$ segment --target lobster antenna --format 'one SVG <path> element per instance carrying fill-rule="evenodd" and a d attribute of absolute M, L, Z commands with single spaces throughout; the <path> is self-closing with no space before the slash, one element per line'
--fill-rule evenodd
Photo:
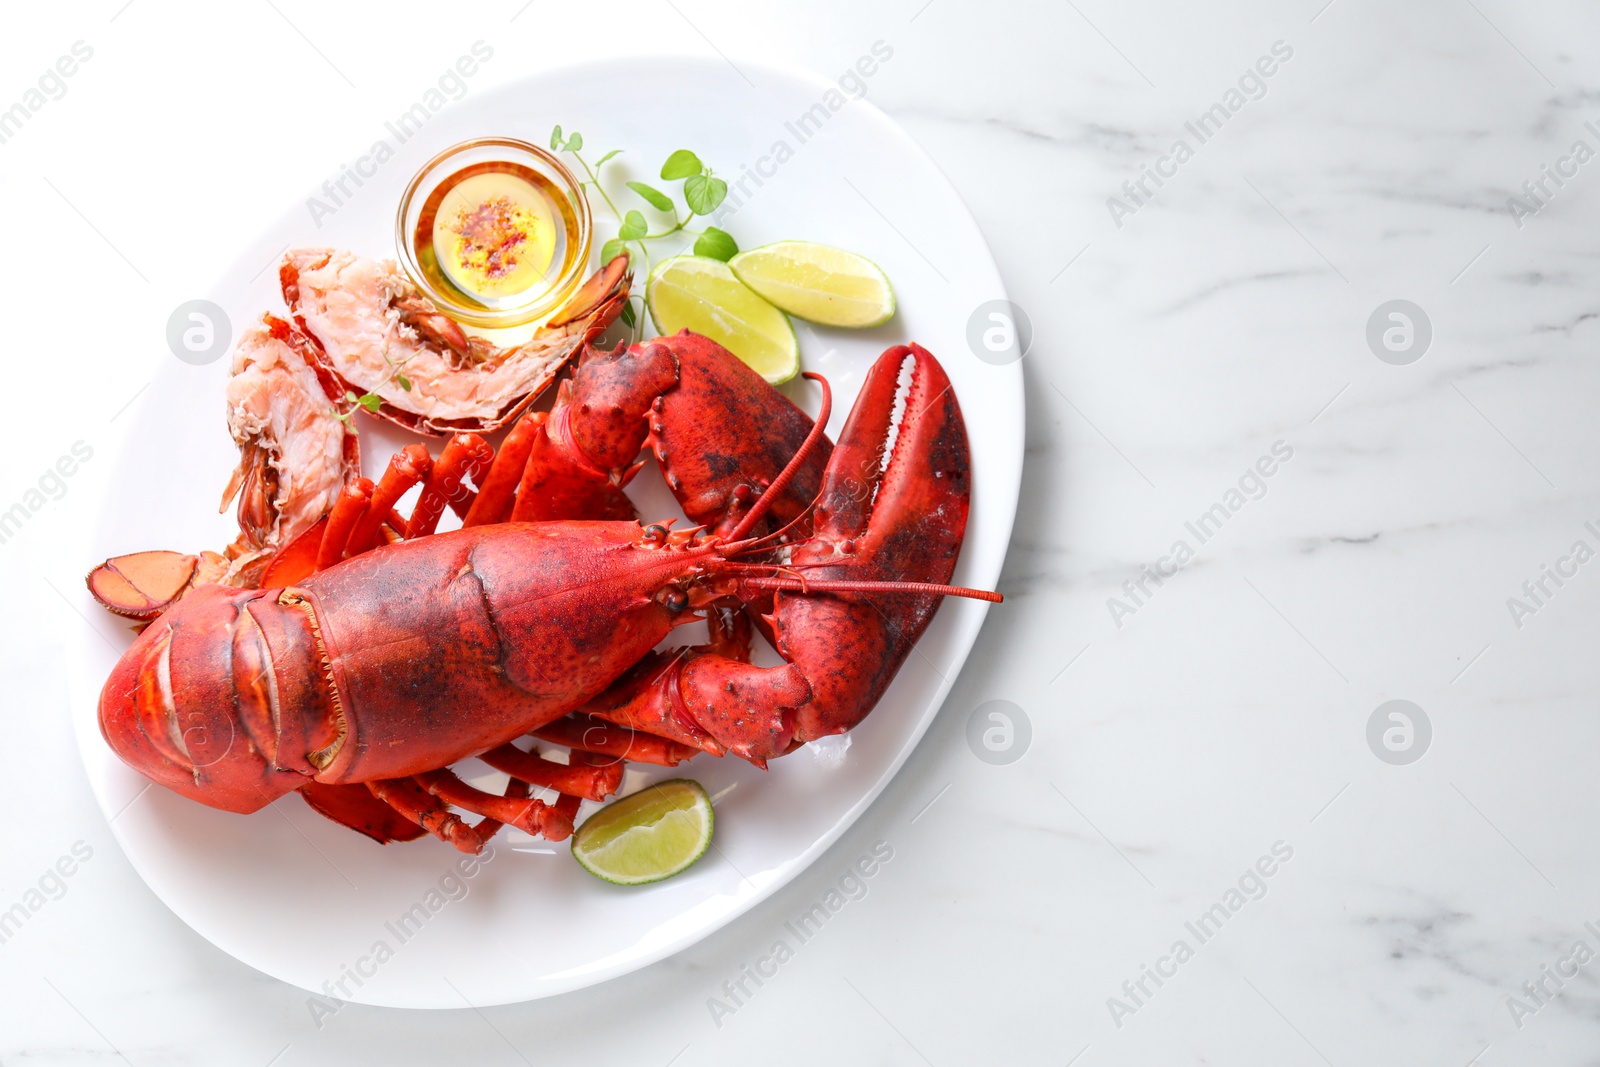
<path fill-rule="evenodd" d="M 777 591 L 806 592 L 870 592 L 915 593 L 962 597 L 996 603 L 1003 602 L 1003 596 L 996 592 L 963 587 L 921 582 L 834 579 L 758 577 L 741 580 L 741 584 L 753 588 Z"/>
<path fill-rule="evenodd" d="M 770 484 L 746 515 L 726 538 L 728 542 L 739 542 L 758 523 L 789 484 L 824 435 L 826 425 L 831 412 L 831 390 L 825 378 L 812 372 L 804 372 L 803 377 L 819 382 L 822 392 L 822 400 L 819 412 L 808 435 L 782 471 Z"/>
<path fill-rule="evenodd" d="M 729 557 L 767 549 L 773 546 L 763 543 L 776 541 L 801 524 L 811 513 L 821 499 L 821 491 L 786 525 L 778 530 L 760 537 L 724 545 L 724 554 Z"/>

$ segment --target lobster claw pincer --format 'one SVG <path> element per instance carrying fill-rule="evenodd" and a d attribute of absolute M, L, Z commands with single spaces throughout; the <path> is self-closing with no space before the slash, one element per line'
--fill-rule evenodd
<path fill-rule="evenodd" d="M 881 356 L 868 375 L 829 462 L 814 518 L 814 536 L 795 548 L 788 563 L 808 582 L 836 580 L 946 584 L 951 578 L 967 522 L 970 492 L 970 456 L 964 420 L 948 378 L 936 359 L 919 345 L 892 347 Z M 779 591 L 774 614 L 780 652 L 806 677 L 812 698 L 797 710 L 793 738 L 801 742 L 848 731 L 872 709 L 928 624 L 943 597 L 936 593 L 912 591 L 806 593 Z M 910 381 L 897 429 L 893 420 L 902 373 L 910 362 Z"/>
<path fill-rule="evenodd" d="M 737 641 L 701 646 L 652 660 L 587 708 L 591 714 L 713 752 L 726 751 L 760 765 L 810 740 L 848 731 L 877 703 L 946 594 L 996 601 L 999 594 L 948 586 L 965 529 L 969 504 L 970 459 L 964 421 L 946 375 L 932 355 L 915 345 L 890 348 L 871 369 L 825 470 L 813 515 L 813 535 L 795 546 L 761 547 L 769 538 L 740 539 L 758 524 L 767 502 L 754 505 L 724 541 L 715 536 L 701 548 L 705 605 L 730 600 L 752 603 L 776 593 L 768 623 L 786 664 L 769 668 L 752 665 Z M 821 437 L 825 413 L 763 499 L 775 500 Z M 766 562 L 743 562 L 739 557 L 758 550 L 770 557 Z M 900 378 L 909 365 L 909 384 L 901 404 Z"/>

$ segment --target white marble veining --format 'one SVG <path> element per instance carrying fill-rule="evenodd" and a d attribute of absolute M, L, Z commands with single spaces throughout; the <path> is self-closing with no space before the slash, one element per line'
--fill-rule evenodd
<path fill-rule="evenodd" d="M 91 457 L 0 551 L 10 603 L 0 654 L 7 684 L 0 910 L 25 901 L 30 919 L 0 947 L 0 1062 L 305 1064 L 350 1062 L 861 1063 L 1580 1065 L 1600 1058 L 1600 959 L 1581 965 L 1575 942 L 1599 953 L 1600 849 L 1595 843 L 1600 562 L 1583 563 L 1518 623 L 1506 604 L 1599 528 L 1600 159 L 1562 164 L 1580 140 L 1599 151 L 1600 24 L 1593 5 L 1469 0 L 1198 5 L 897 0 L 886 4 L 615 3 L 602 13 L 505 0 L 441 29 L 427 4 L 194 6 L 107 2 L 14 14 L 0 45 L 3 108 L 82 39 L 94 53 L 0 150 L 8 232 L 7 406 L 13 428 L 0 509 L 20 500 L 77 440 L 97 448 L 160 360 L 166 314 L 252 239 L 262 219 L 313 189 L 474 38 L 493 40 L 495 83 L 568 59 L 658 48 L 774 59 L 833 74 L 881 40 L 895 52 L 868 90 L 946 169 L 984 228 L 1013 298 L 1031 316 L 1027 467 L 1004 593 L 936 724 L 890 789 L 815 868 L 737 923 L 671 959 L 602 987 L 523 1006 L 419 1014 L 349 1006 L 318 1029 L 300 992 L 239 965 L 176 921 L 122 858 L 86 786 L 67 722 L 59 633 L 82 624 L 59 595 L 85 568 L 72 550 L 105 461 Z M 727 1015 L 708 1006 L 879 840 L 894 853 L 855 900 Z M 1032 720 L 1031 749 L 1010 766 L 980 763 L 964 742 L 969 712 L 991 698 L 1014 701 Z M 1419 362 L 1389 366 L 1367 348 L 1368 316 L 1397 297 L 1426 310 L 1434 339 Z M 1422 706 L 1434 735 L 1420 762 L 1390 766 L 1367 748 L 1368 716 L 1396 697 Z M 1204 544 L 1187 529 L 1279 441 L 1293 452 Z M 1204 142 L 1186 130 L 1280 42 L 1291 53 Z M 1182 539 L 1195 555 L 1117 622 L 1106 603 Z M 1183 139 L 1193 153 L 1118 226 L 1106 204 Z M 1520 224 L 1508 201 L 1556 167 L 1577 170 Z M 1202 939 L 1187 927 L 1221 901 L 1228 917 Z M 1260 878 L 1244 876 L 1277 847 L 1293 854 Z"/>

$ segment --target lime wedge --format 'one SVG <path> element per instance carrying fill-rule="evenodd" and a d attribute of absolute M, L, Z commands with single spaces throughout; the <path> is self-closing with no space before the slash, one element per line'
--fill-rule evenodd
<path fill-rule="evenodd" d="M 608 882 L 620 885 L 638 885 L 664 880 L 692 866 L 707 850 L 713 833 L 713 810 L 707 794 L 698 783 L 684 778 L 660 782 L 604 807 L 585 821 L 572 838 L 572 854 L 587 871 Z"/>
<path fill-rule="evenodd" d="M 876 327 L 892 318 L 896 308 L 895 296 L 886 274 L 871 261 L 842 249 L 804 241 L 782 241 L 740 253 L 729 262 L 730 270 L 746 285 L 779 309 L 806 320 L 829 326 L 856 328 Z"/>
<path fill-rule="evenodd" d="M 686 328 L 718 342 L 771 382 L 778 385 L 799 373 L 799 346 L 792 326 L 784 314 L 737 279 L 726 263 L 703 256 L 677 256 L 662 261 L 652 271 L 647 282 L 646 301 L 658 329 L 666 336 Z"/>

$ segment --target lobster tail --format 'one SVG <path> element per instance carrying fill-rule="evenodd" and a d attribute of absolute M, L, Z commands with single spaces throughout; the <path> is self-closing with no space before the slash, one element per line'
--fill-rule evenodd
<path fill-rule="evenodd" d="M 321 679 L 309 632 L 267 593 L 209 585 L 186 596 L 183 611 L 168 611 L 148 627 L 117 665 L 101 693 L 98 715 L 103 736 L 124 761 L 174 791 L 223 809 L 248 814 L 301 787 L 341 732 Z"/>

